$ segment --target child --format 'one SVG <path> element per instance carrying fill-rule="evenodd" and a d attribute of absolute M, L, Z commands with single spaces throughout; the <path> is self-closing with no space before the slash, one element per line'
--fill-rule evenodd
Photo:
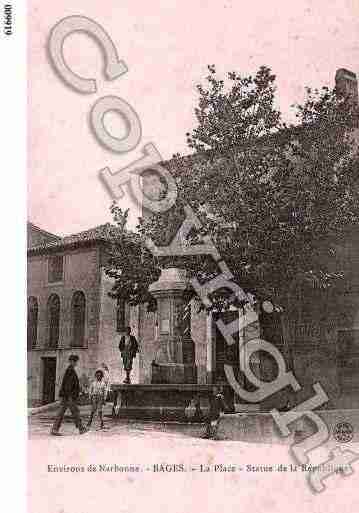
<path fill-rule="evenodd" d="M 103 379 L 106 384 L 106 399 L 107 399 L 110 392 L 111 386 L 110 379 L 110 375 L 108 366 L 104 363 L 102 363 L 101 366 L 102 372 L 103 370 L 104 375 Z"/>
<path fill-rule="evenodd" d="M 206 422 L 206 430 L 202 437 L 208 439 L 217 439 L 217 435 L 220 419 L 227 408 L 227 406 L 224 400 L 223 392 L 221 387 L 214 386 L 210 400 L 210 404 L 209 413 Z"/>
<path fill-rule="evenodd" d="M 88 429 L 90 427 L 95 413 L 97 412 L 100 420 L 100 429 L 104 429 L 104 424 L 102 414 L 102 408 L 104 403 L 106 399 L 107 387 L 106 383 L 103 378 L 104 378 L 104 373 L 102 369 L 97 369 L 95 373 L 95 379 L 92 383 L 90 387 L 89 395 L 92 406 L 90 417 L 87 424 Z"/>

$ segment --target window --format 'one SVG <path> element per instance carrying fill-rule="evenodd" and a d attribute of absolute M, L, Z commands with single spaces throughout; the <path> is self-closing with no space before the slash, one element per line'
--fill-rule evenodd
<path fill-rule="evenodd" d="M 60 256 L 56 255 L 58 256 L 53 256 L 48 259 L 48 282 L 51 283 L 61 282 L 63 279 L 63 256 Z"/>
<path fill-rule="evenodd" d="M 59 337 L 60 315 L 60 300 L 57 294 L 53 294 L 49 297 L 48 304 L 48 348 L 58 348 Z"/>
<path fill-rule="evenodd" d="M 215 382 L 226 382 L 227 379 L 223 365 L 228 364 L 232 366 L 236 372 L 239 365 L 239 353 L 238 332 L 232 336 L 236 340 L 236 344 L 228 345 L 217 323 L 221 319 L 225 325 L 235 321 L 239 323 L 238 311 L 229 311 L 215 312 L 212 313 L 212 317 L 214 329 L 214 356 L 215 362 L 213 376 Z"/>
<path fill-rule="evenodd" d="M 84 345 L 85 331 L 85 324 L 86 302 L 84 292 L 78 291 L 74 293 L 72 300 L 72 347 L 81 347 Z"/>
<path fill-rule="evenodd" d="M 27 345 L 28 351 L 36 347 L 37 339 L 38 315 L 38 302 L 36 297 L 28 297 L 27 316 Z"/>

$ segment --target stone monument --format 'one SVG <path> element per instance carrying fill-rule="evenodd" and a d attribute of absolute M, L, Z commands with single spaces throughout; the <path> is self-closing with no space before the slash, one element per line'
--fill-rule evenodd
<path fill-rule="evenodd" d="M 158 315 L 158 338 L 156 342 L 158 347 L 155 359 L 152 364 L 152 384 L 192 384 L 197 383 L 197 371 L 195 363 L 195 349 L 190 333 L 190 329 L 185 329 L 184 313 L 186 292 L 188 288 L 188 281 L 185 270 L 175 267 L 170 267 L 162 270 L 160 278 L 149 287 L 150 293 L 157 299 Z"/>

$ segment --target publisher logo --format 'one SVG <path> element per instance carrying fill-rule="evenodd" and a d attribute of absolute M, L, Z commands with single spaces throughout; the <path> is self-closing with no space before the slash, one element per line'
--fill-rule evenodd
<path fill-rule="evenodd" d="M 333 432 L 333 435 L 336 441 L 344 443 L 349 442 L 353 439 L 354 433 L 354 429 L 353 427 L 350 423 L 346 422 L 342 422 L 335 425 Z"/>

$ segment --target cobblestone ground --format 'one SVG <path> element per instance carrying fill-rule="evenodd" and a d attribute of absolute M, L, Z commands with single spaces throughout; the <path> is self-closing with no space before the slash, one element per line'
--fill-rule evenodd
<path fill-rule="evenodd" d="M 112 408 L 112 404 L 108 403 L 103 410 L 104 416 L 105 430 L 99 430 L 99 419 L 95 417 L 89 432 L 82 436 L 110 437 L 122 434 L 131 435 L 137 437 L 170 436 L 199 438 L 204 430 L 204 426 L 200 424 L 163 423 L 157 422 L 144 422 L 121 419 L 114 420 L 111 416 Z M 45 438 L 52 438 L 50 432 L 53 421 L 56 414 L 56 410 L 52 410 L 43 413 L 39 413 L 29 418 L 29 436 L 32 439 Z M 68 411 L 60 431 L 64 437 L 78 437 L 78 431 L 75 426 Z M 87 421 L 89 416 L 90 410 L 89 406 L 82 406 L 80 409 L 84 425 Z"/>
<path fill-rule="evenodd" d="M 167 423 L 118 419 L 113 419 L 111 415 L 112 411 L 112 403 L 107 403 L 104 408 L 104 416 L 105 430 L 99 430 L 99 419 L 95 417 L 89 432 L 86 436 L 109 437 L 125 433 L 130 436 L 163 436 L 167 434 L 174 437 L 199 439 L 204 431 L 204 424 Z M 240 419 L 229 416 L 225 416 L 226 420 L 221 423 L 227 427 L 219 430 L 219 437 L 222 441 L 227 440 L 235 440 L 247 443 L 264 444 L 278 444 L 291 445 L 294 441 L 293 435 L 287 438 L 279 436 L 271 437 L 262 430 L 255 429 L 254 417 L 244 415 Z M 338 444 L 333 435 L 336 425 L 344 422 L 350 424 L 353 428 L 353 437 L 351 445 L 359 446 L 359 410 L 345 410 L 343 411 L 330 411 L 326 418 L 326 422 L 330 435 L 325 447 L 330 450 Z M 30 439 L 46 438 L 50 437 L 51 426 L 56 415 L 56 409 L 29 416 L 29 435 Z M 67 437 L 78 437 L 78 432 L 68 411 L 61 428 L 61 433 Z M 80 406 L 81 416 L 85 425 L 89 417 L 90 406 Z M 304 437 L 311 434 L 311 430 L 303 433 Z M 229 429 L 232 424 L 233 432 Z M 272 425 L 272 420 L 268 419 Z"/>

